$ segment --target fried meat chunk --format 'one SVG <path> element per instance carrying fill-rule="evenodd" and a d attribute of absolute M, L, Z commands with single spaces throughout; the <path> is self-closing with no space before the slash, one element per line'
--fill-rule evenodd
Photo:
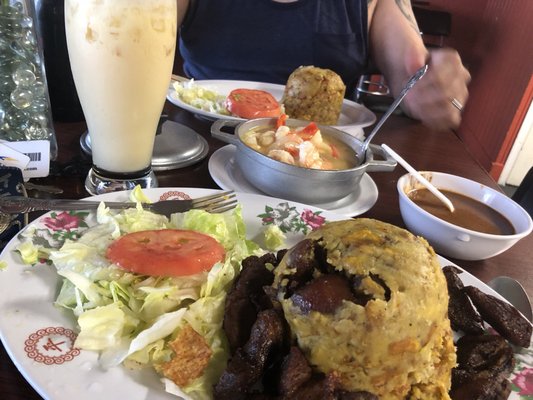
<path fill-rule="evenodd" d="M 510 392 L 510 383 L 507 379 L 514 367 L 514 358 L 513 349 L 505 339 L 499 336 L 487 334 L 483 335 L 465 335 L 457 341 L 458 366 L 452 371 L 452 388 L 450 394 L 453 400 L 506 400 Z"/>
<path fill-rule="evenodd" d="M 288 397 L 292 396 L 294 392 L 298 390 L 302 385 L 311 379 L 312 375 L 312 370 L 301 350 L 296 346 L 291 346 L 289 353 L 284 359 L 281 368 L 279 380 L 279 391 L 283 396 Z"/>
<path fill-rule="evenodd" d="M 449 296 L 449 304 L 448 313 L 453 331 L 454 330 L 472 334 L 479 334 L 483 333 L 483 322 L 480 315 L 473 306 L 467 295 L 463 290 L 464 286 L 458 275 L 459 270 L 452 266 L 446 266 L 442 269 L 446 278 Z"/>
<path fill-rule="evenodd" d="M 244 345 L 248 339 L 252 326 L 256 319 L 258 312 L 263 309 L 271 307 L 270 297 L 264 292 L 263 287 L 270 286 L 273 280 L 273 273 L 264 266 L 267 262 L 276 266 L 277 260 L 273 254 L 269 253 L 261 257 L 251 256 L 243 260 L 241 273 L 236 278 L 231 289 L 228 294 L 226 299 L 223 326 L 225 332 L 228 339 L 231 353 Z"/>
<path fill-rule="evenodd" d="M 214 388 L 214 398 L 218 400 L 229 399 L 235 400 L 248 398 L 247 396 L 253 393 L 253 387 L 259 381 L 266 369 L 282 351 L 287 340 L 288 330 L 285 322 L 274 309 L 270 309 L 259 312 L 250 333 L 250 337 L 244 346 L 238 349 L 229 361 L 225 370 Z"/>
<path fill-rule="evenodd" d="M 485 293 L 473 286 L 468 286 L 464 289 L 485 321 L 491 325 L 497 332 L 513 344 L 521 347 L 528 348 L 531 342 L 532 328 L 532 324 L 526 319 L 510 304 L 495 297 Z"/>

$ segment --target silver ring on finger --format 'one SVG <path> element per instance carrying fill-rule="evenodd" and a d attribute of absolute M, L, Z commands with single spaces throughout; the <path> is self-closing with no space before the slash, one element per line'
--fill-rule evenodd
<path fill-rule="evenodd" d="M 463 105 L 460 101 L 455 98 L 454 97 L 451 101 L 452 105 L 461 112 L 463 111 Z"/>

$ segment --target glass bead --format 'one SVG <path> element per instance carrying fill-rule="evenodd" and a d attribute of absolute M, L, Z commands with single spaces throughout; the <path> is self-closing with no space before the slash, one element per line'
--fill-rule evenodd
<path fill-rule="evenodd" d="M 30 30 L 26 31 L 23 37 L 20 42 L 22 46 L 29 50 L 34 50 L 35 48 L 36 42 L 34 38 L 34 36 Z"/>
<path fill-rule="evenodd" d="M 24 16 L 21 20 L 21 26 L 27 30 L 32 28 L 33 26 L 33 21 L 30 17 Z"/>
<path fill-rule="evenodd" d="M 29 121 L 28 114 L 22 110 L 14 108 L 6 112 L 6 119 L 10 127 L 14 129 L 25 129 L 28 125 Z"/>
<path fill-rule="evenodd" d="M 13 81 L 15 82 L 17 86 L 22 86 L 26 87 L 29 86 L 35 82 L 36 78 L 36 77 L 33 71 L 29 69 L 27 69 L 25 65 L 22 65 L 22 66 L 16 69 L 12 76 Z"/>
<path fill-rule="evenodd" d="M 45 96 L 45 85 L 40 81 L 35 81 L 31 87 L 31 90 L 33 94 L 35 99 L 38 98 Z"/>
<path fill-rule="evenodd" d="M 12 4 L 12 7 L 17 11 L 17 15 L 24 13 L 24 4 L 22 2 L 18 1 Z"/>
<path fill-rule="evenodd" d="M 28 108 L 31 104 L 33 100 L 33 94 L 31 90 L 24 88 L 17 88 L 11 93 L 10 98 L 11 102 L 15 107 L 19 109 L 23 109 Z"/>
<path fill-rule="evenodd" d="M 47 116 L 42 113 L 38 113 L 33 115 L 32 116 L 32 122 L 36 123 L 37 124 L 42 128 L 43 128 L 47 127 L 49 122 Z"/>
<path fill-rule="evenodd" d="M 37 69 L 35 65 L 27 60 L 15 59 L 17 60 L 13 60 L 10 71 L 12 74 L 18 70 L 18 69 L 32 71 L 35 75 L 37 70 Z"/>
<path fill-rule="evenodd" d="M 40 113 L 45 112 L 48 108 L 47 103 L 44 99 L 40 98 L 38 98 L 33 101 L 30 107 L 30 111 L 33 113 Z"/>
<path fill-rule="evenodd" d="M 35 122 L 30 122 L 26 128 L 25 131 L 25 138 L 28 140 L 35 140 L 42 139 L 42 128 L 40 124 Z"/>

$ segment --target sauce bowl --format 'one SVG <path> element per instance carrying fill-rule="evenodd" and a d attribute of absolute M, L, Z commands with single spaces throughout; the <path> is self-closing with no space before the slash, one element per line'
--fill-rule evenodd
<path fill-rule="evenodd" d="M 400 210 L 405 225 L 411 232 L 426 239 L 440 255 L 462 260 L 481 260 L 495 256 L 507 250 L 524 237 L 531 233 L 533 226 L 531 216 L 519 205 L 503 193 L 488 187 L 482 184 L 465 178 L 445 173 L 424 171 L 420 173 L 439 189 L 455 192 L 471 198 L 490 207 L 505 217 L 513 226 L 515 233 L 507 235 L 488 234 L 464 228 L 441 219 L 429 213 L 414 202 L 408 195 L 411 191 L 424 188 L 411 174 L 404 174 L 398 181 L 397 186 Z"/>
<path fill-rule="evenodd" d="M 318 125 L 323 137 L 332 137 L 344 143 L 354 152 L 355 166 L 349 169 L 333 170 L 324 170 L 301 167 L 281 162 L 271 158 L 250 147 L 243 142 L 242 138 L 244 134 L 253 129 L 270 127 L 275 130 L 276 118 L 261 118 L 242 122 L 237 122 L 223 119 L 215 121 L 210 129 L 213 137 L 236 146 L 236 162 L 247 180 L 260 190 L 272 196 L 308 204 L 315 204 L 332 202 L 345 197 L 355 191 L 364 173 L 372 171 L 392 171 L 396 166 L 396 161 L 380 146 L 372 145 L 365 153 L 362 149 L 363 143 L 352 135 L 329 126 Z M 286 125 L 290 127 L 305 127 L 310 121 L 287 119 Z M 234 128 L 234 134 L 223 132 L 224 128 Z M 379 159 L 375 158 L 374 155 L 379 155 Z"/>

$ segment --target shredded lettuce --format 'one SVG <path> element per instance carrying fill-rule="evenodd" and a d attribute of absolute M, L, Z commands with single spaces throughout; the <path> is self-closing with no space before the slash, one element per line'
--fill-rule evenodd
<path fill-rule="evenodd" d="M 23 242 L 22 244 L 18 246 L 17 250 L 19 253 L 24 263 L 29 264 L 33 264 L 37 263 L 38 259 L 39 250 L 38 246 L 36 246 L 31 242 Z"/>
<path fill-rule="evenodd" d="M 129 313 L 124 310 L 124 305 L 119 302 L 104 305 L 86 311 L 79 316 L 78 321 L 80 332 L 76 340 L 76 346 L 89 350 L 105 350 L 116 346 L 123 338 L 127 338 L 134 330 L 139 321 Z"/>
<path fill-rule="evenodd" d="M 279 249 L 285 245 L 286 241 L 286 234 L 280 229 L 278 225 L 269 225 L 264 231 L 264 245 L 267 250 L 274 251 Z"/>
<path fill-rule="evenodd" d="M 225 106 L 225 101 L 226 97 L 206 88 L 200 86 L 195 83 L 193 79 L 186 82 L 175 82 L 173 85 L 179 98 L 184 102 L 196 108 L 206 111 L 219 114 L 226 115 L 230 115 Z"/>

